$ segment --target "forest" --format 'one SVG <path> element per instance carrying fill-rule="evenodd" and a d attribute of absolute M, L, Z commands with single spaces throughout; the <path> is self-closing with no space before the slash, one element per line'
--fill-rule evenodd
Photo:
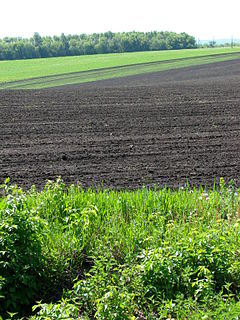
<path fill-rule="evenodd" d="M 109 32 L 102 33 L 71 35 L 66 35 L 63 33 L 59 36 L 42 36 L 36 31 L 31 38 L 7 37 L 0 39 L 0 60 L 10 60 L 23 59 L 42 58 L 64 56 L 89 55 L 89 54 L 112 53 L 147 51 L 179 49 L 187 49 L 196 47 L 196 41 L 194 37 L 185 33 L 178 33 L 165 31 L 159 32 L 155 31 L 151 32 L 130 32 L 115 33 Z"/>

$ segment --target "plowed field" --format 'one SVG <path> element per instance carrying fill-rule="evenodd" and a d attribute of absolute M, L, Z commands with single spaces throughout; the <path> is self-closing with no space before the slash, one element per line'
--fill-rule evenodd
<path fill-rule="evenodd" d="M 187 178 L 194 186 L 205 185 L 210 186 L 222 176 L 227 180 L 233 178 L 240 187 L 240 60 L 233 60 L 205 65 L 111 80 L 98 81 L 94 83 L 43 90 L 0 91 L 0 181 L 9 176 L 13 182 L 27 189 L 33 184 L 39 187 L 45 184 L 46 179 L 54 179 L 60 175 L 66 183 L 77 183 L 83 186 L 98 186 L 124 188 L 133 188 L 152 185 L 176 187 L 185 183 Z"/>

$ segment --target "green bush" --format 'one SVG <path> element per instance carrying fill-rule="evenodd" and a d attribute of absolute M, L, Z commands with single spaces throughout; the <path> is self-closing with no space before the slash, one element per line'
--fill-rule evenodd
<path fill-rule="evenodd" d="M 233 241 L 233 239 L 238 239 L 239 232 L 228 226 L 226 227 L 223 222 L 221 229 L 210 229 L 204 232 L 196 229 L 191 231 L 188 236 L 171 243 L 166 242 L 159 248 L 145 251 L 142 256 L 143 262 L 139 265 L 142 272 L 142 279 L 144 284 L 146 297 L 160 301 L 163 299 L 175 299 L 180 293 L 197 300 L 202 300 L 205 296 L 211 297 L 216 293 L 223 291 L 226 286 L 230 284 L 229 288 L 232 293 L 239 292 L 240 284 L 240 279 L 239 275 L 240 269 L 239 244 L 238 240 Z"/>
<path fill-rule="evenodd" d="M 40 235 L 43 233 L 39 231 L 42 227 L 40 219 L 32 216 L 25 205 L 25 196 L 19 189 L 12 187 L 9 189 L 6 185 L 7 194 L 5 208 L 0 211 L 1 224 L 0 227 L 0 294 L 1 298 L 0 309 L 0 314 L 4 314 L 8 311 L 22 311 L 33 302 L 39 290 L 44 274 L 44 260 L 42 256 L 41 240 Z"/>
<path fill-rule="evenodd" d="M 128 290 L 127 282 L 129 281 L 130 270 L 124 266 L 118 264 L 116 260 L 109 255 L 105 257 L 101 256 L 95 259 L 95 264 L 85 278 L 76 282 L 73 290 L 68 297 L 78 305 L 82 313 L 98 319 L 134 319 L 134 314 L 136 309 L 136 305 L 134 299 L 134 293 Z"/>

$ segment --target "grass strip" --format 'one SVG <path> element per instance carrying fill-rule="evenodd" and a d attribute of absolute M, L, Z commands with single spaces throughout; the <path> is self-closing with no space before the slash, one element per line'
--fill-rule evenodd
<path fill-rule="evenodd" d="M 81 56 L 50 58 L 8 61 L 0 61 L 0 82 L 7 82 L 39 77 L 76 72 L 88 71 L 96 69 L 108 68 L 145 63 L 187 58 L 204 56 L 208 55 L 225 54 L 229 53 L 240 52 L 240 47 L 235 47 L 233 48 L 221 48 L 199 49 L 178 50 L 156 51 L 124 53 L 110 54 L 104 54 Z"/>
<path fill-rule="evenodd" d="M 206 64 L 223 61 L 231 60 L 240 58 L 240 53 L 234 53 L 230 54 L 223 54 L 189 58 L 178 59 L 162 61 L 158 62 L 144 63 L 132 65 L 117 67 L 107 68 L 95 70 L 64 74 L 44 77 L 30 79 L 4 83 L 0 83 L 0 89 L 39 89 L 60 86 L 84 83 L 97 81 L 107 79 L 119 78 L 129 76 L 135 75 L 169 70 L 198 65 Z"/>

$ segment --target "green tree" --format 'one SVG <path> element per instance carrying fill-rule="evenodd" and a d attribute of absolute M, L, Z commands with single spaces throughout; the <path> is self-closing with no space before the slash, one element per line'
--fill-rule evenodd
<path fill-rule="evenodd" d="M 42 43 L 42 39 L 39 33 L 37 32 L 35 32 L 33 36 L 33 42 L 36 47 L 40 47 Z"/>

